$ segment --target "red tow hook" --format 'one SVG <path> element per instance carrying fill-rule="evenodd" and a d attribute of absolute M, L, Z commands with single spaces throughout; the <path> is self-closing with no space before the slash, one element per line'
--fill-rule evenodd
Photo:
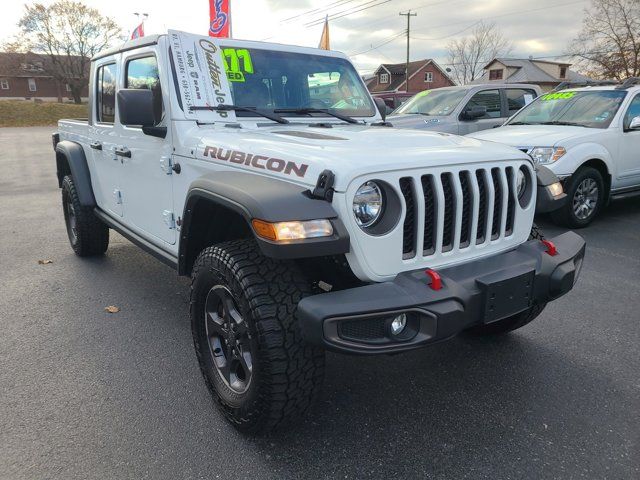
<path fill-rule="evenodd" d="M 554 243 L 548 240 L 541 240 L 542 244 L 546 247 L 546 253 L 551 256 L 556 256 L 558 252 L 556 247 Z"/>
<path fill-rule="evenodd" d="M 442 288 L 442 280 L 439 274 L 435 271 L 431 269 L 426 269 L 428 270 L 425 270 L 426 275 L 431 279 L 431 281 L 429 285 L 431 289 L 436 290 L 441 290 Z"/>

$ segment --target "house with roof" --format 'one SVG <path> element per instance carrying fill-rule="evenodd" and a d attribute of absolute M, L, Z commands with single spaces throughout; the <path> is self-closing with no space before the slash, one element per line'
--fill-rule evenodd
<path fill-rule="evenodd" d="M 499 84 L 522 83 L 539 85 L 543 91 L 550 91 L 562 82 L 578 82 L 589 81 L 589 78 L 570 69 L 571 63 L 532 59 L 495 58 L 484 67 L 484 72 L 482 76 L 472 81 L 471 84 L 489 84 L 494 83 Z"/>
<path fill-rule="evenodd" d="M 408 93 L 412 95 L 428 89 L 437 88 L 456 85 L 443 69 L 433 59 L 426 59 L 424 60 L 414 61 L 409 63 L 409 86 Z M 367 87 L 372 94 L 396 93 L 407 93 L 406 80 L 407 63 L 399 63 L 397 64 L 381 64 L 367 83 Z"/>
<path fill-rule="evenodd" d="M 64 99 L 72 99 L 71 89 L 69 85 L 54 78 L 47 72 L 47 66 L 50 61 L 49 56 L 36 54 L 31 52 L 24 53 L 6 52 L 0 52 L 0 100 L 13 100 L 17 99 L 53 101 L 60 101 Z M 83 101 L 88 95 L 88 86 L 82 93 Z"/>

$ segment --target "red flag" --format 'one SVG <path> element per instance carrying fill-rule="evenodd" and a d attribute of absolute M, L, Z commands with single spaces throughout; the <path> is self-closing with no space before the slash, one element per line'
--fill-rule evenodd
<path fill-rule="evenodd" d="M 141 23 L 134 29 L 131 35 L 131 40 L 133 40 L 139 38 L 144 37 L 144 23 Z"/>
<path fill-rule="evenodd" d="M 231 23 L 230 0 L 209 0 L 210 9 L 210 13 L 209 36 L 215 37 L 226 38 L 230 38 Z"/>

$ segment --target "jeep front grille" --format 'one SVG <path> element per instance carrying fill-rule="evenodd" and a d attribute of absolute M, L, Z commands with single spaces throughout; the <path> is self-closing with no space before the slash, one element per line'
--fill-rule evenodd
<path fill-rule="evenodd" d="M 513 234 L 516 208 L 516 200 L 513 185 L 515 177 L 514 166 L 490 168 L 466 169 L 433 175 L 402 177 L 399 184 L 406 207 L 406 214 L 403 227 L 403 259 L 410 259 L 421 253 L 422 257 L 463 249 L 508 237 Z M 419 214 L 424 215 L 424 222 L 419 221 Z M 423 225 L 422 231 L 417 230 Z"/>

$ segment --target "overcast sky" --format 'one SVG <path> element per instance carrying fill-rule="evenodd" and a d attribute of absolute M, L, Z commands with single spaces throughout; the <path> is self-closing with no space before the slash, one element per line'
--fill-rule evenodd
<path fill-rule="evenodd" d="M 589 6 L 589 0 L 389 0 L 383 4 L 330 22 L 331 47 L 349 54 L 362 73 L 370 72 L 381 62 L 403 62 L 406 56 L 406 40 L 404 36 L 393 38 L 406 30 L 406 17 L 400 17 L 399 12 L 411 9 L 418 14 L 412 21 L 411 59 L 415 60 L 423 58 L 434 58 L 446 67 L 446 44 L 453 38 L 464 36 L 479 20 L 494 21 L 505 35 L 512 40 L 514 48 L 512 56 L 529 57 L 556 56 L 564 52 L 568 43 L 580 29 L 584 8 Z M 317 47 L 323 25 L 305 26 L 327 14 L 335 14 L 378 3 L 385 0 L 232 0 L 234 38 L 271 41 Z M 114 18 L 129 32 L 136 24 L 135 12 L 144 12 L 150 14 L 145 33 L 160 33 L 170 28 L 206 34 L 208 26 L 208 0 L 83 0 L 88 4 L 99 9 L 104 14 Z M 24 9 L 24 1 L 4 0 L 0 17 L 0 40 L 16 31 L 16 25 Z M 53 0 L 39 0 L 47 5 Z M 311 9 L 316 11 L 300 16 Z M 327 6 L 334 4 L 333 8 L 327 11 Z"/>

